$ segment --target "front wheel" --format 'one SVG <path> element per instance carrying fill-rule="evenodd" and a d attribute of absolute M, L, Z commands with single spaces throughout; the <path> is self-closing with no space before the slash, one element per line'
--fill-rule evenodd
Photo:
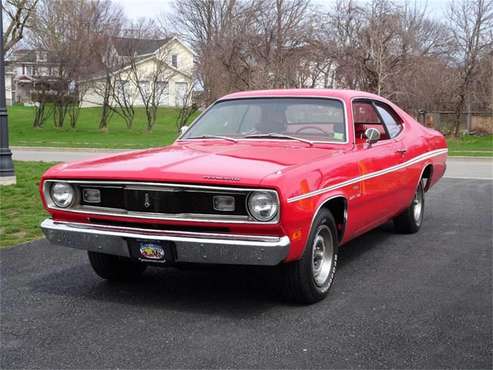
<path fill-rule="evenodd" d="M 413 199 L 409 207 L 402 213 L 398 216 L 393 219 L 394 226 L 397 232 L 407 234 L 416 233 L 420 228 L 422 224 L 424 215 L 424 190 L 422 181 L 420 181 L 417 189 Z"/>
<path fill-rule="evenodd" d="M 134 280 L 140 277 L 146 268 L 145 264 L 133 261 L 129 258 L 88 251 L 88 255 L 90 263 L 94 271 L 103 279 L 119 281 L 127 281 Z"/>
<path fill-rule="evenodd" d="M 329 210 L 322 209 L 317 216 L 314 221 L 303 256 L 300 260 L 286 264 L 282 266 L 284 274 L 285 288 L 285 294 L 289 299 L 300 303 L 309 304 L 319 301 L 326 297 L 332 284 L 336 268 L 338 252 L 337 231 L 334 219 Z"/>

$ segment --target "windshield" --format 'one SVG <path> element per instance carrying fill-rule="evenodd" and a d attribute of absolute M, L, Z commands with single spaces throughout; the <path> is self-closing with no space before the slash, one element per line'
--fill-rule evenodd
<path fill-rule="evenodd" d="M 303 98 L 252 98 L 218 102 L 202 115 L 185 134 L 181 139 L 204 138 L 218 136 L 237 139 L 242 138 L 256 138 L 263 137 L 275 139 L 283 138 L 288 139 L 298 138 L 312 141 L 345 142 L 347 136 L 344 115 L 344 110 L 342 102 L 333 99 Z"/>

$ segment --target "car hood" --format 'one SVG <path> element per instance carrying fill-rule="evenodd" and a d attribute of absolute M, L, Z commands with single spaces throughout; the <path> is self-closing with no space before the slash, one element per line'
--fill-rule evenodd
<path fill-rule="evenodd" d="M 274 173 L 278 173 L 302 164 L 312 162 L 321 157 L 332 156 L 342 151 L 331 148 L 314 146 L 309 148 L 305 143 L 267 141 L 263 142 L 251 142 L 227 143 L 210 140 L 190 143 L 180 142 L 167 147 L 122 153 L 86 161 L 74 162 L 57 166 L 45 174 L 45 178 L 117 180 L 144 181 L 175 182 L 208 184 L 249 185 L 254 186 L 260 184 L 263 178 Z"/>

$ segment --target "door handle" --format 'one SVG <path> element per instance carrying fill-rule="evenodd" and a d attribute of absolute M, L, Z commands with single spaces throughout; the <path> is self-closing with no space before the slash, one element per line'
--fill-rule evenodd
<path fill-rule="evenodd" d="M 407 151 L 407 149 L 403 148 L 404 149 L 400 149 L 396 150 L 396 152 L 402 155 L 404 155 Z"/>

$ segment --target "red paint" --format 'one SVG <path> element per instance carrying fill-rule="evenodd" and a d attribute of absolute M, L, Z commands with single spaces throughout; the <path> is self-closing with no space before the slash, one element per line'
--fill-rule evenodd
<path fill-rule="evenodd" d="M 446 148 L 446 141 L 440 133 L 422 126 L 394 104 L 376 95 L 348 90 L 292 89 L 242 92 L 229 95 L 220 100 L 253 97 L 324 97 L 339 98 L 345 102 L 347 112 L 349 144 L 316 143 L 312 147 L 297 141 L 258 139 L 241 140 L 237 143 L 211 139 L 176 142 L 167 147 L 118 154 L 97 159 L 55 166 L 46 172 L 41 179 L 75 179 L 143 181 L 264 188 L 277 189 L 281 202 L 281 219 L 278 225 L 260 225 L 148 220 L 123 218 L 131 222 L 206 226 L 212 228 L 225 227 L 235 234 L 288 235 L 292 241 L 288 260 L 298 259 L 302 254 L 315 212 L 327 200 L 335 196 L 344 197 L 347 201 L 347 222 L 342 242 L 343 243 L 387 221 L 405 209 L 410 203 L 421 175 L 426 166 L 433 165 L 430 187 L 439 180 L 445 171 L 446 152 L 415 162 L 408 163 L 421 155 Z M 373 99 L 387 104 L 394 109 L 402 122 L 403 130 L 396 138 L 377 142 L 370 147 L 362 140 L 355 137 L 352 107 L 354 98 Z M 335 185 L 368 174 L 404 164 L 409 164 L 403 168 L 298 201 L 288 203 L 288 199 Z M 87 222 L 89 216 L 47 209 L 55 219 Z M 94 218 L 116 220 L 123 219 L 119 217 L 94 215 Z M 222 180 L 213 177 L 240 178 L 239 181 Z"/>

